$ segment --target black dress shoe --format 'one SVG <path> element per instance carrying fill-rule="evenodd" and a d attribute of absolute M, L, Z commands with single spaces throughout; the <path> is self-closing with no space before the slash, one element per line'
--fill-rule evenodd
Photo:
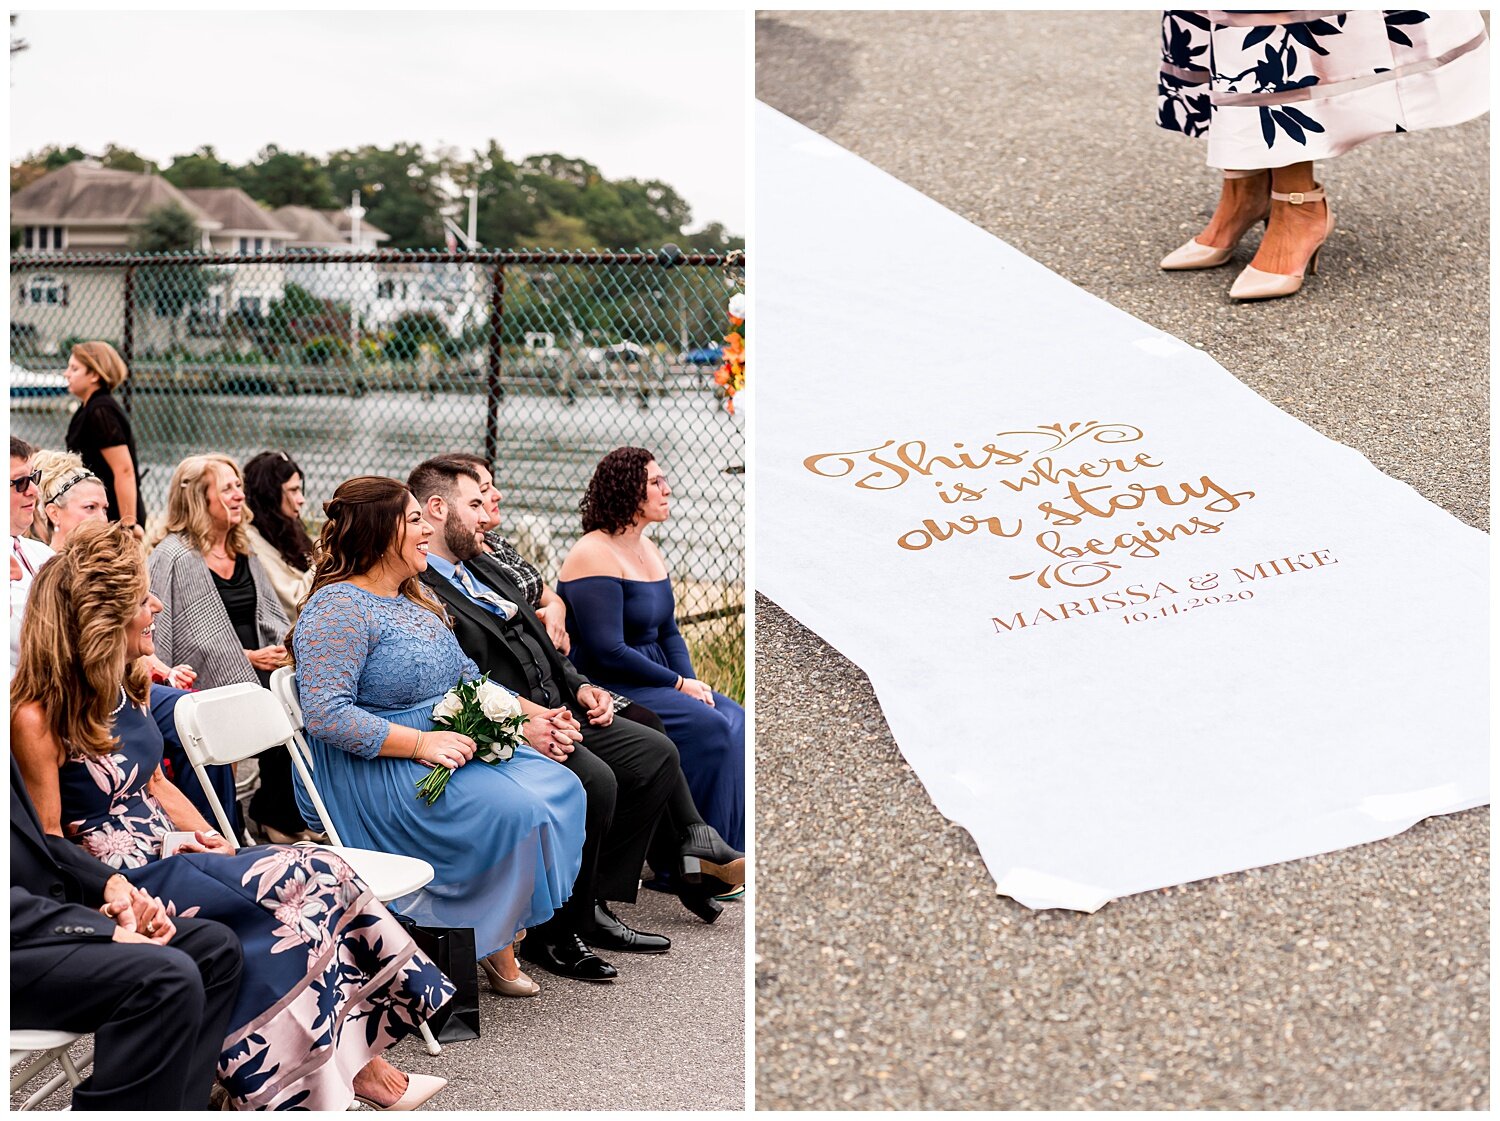
<path fill-rule="evenodd" d="M 681 846 L 681 873 L 689 883 L 697 883 L 705 874 L 730 884 L 744 883 L 746 879 L 746 860 L 744 854 L 730 847 L 712 826 L 700 822 L 688 826 Z"/>
<path fill-rule="evenodd" d="M 618 974 L 614 967 L 593 953 L 576 934 L 558 934 L 549 938 L 540 936 L 533 930 L 530 937 L 520 943 L 517 950 L 521 958 L 557 975 L 580 980 L 602 982 L 614 980 Z"/>
<path fill-rule="evenodd" d="M 589 945 L 617 952 L 648 953 L 664 953 L 670 948 L 671 942 L 666 936 L 634 930 L 618 919 L 603 902 L 596 904 L 594 924 L 580 932 L 581 939 Z"/>

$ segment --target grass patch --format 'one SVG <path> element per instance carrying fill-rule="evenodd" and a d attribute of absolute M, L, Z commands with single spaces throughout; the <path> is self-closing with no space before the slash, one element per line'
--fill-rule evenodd
<path fill-rule="evenodd" d="M 730 616 L 687 625 L 682 628 L 693 665 L 699 678 L 716 690 L 743 705 L 746 698 L 746 623 L 743 609 Z"/>

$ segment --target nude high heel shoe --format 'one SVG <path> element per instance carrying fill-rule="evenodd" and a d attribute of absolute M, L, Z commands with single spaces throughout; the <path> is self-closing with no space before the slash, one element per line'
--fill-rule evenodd
<path fill-rule="evenodd" d="M 1192 238 L 1162 259 L 1159 268 L 1169 271 L 1197 270 L 1218 267 L 1229 261 L 1239 240 L 1256 224 L 1266 222 L 1269 217 L 1269 201 L 1266 213 L 1251 223 L 1229 247 L 1218 247 L 1205 245 Z M 1225 179 L 1244 179 L 1269 174 L 1266 168 L 1246 171 L 1225 170 L 1222 174 Z"/>
<path fill-rule="evenodd" d="M 1241 300 L 1260 300 L 1295 295 L 1303 285 L 1306 270 L 1316 274 L 1318 257 L 1334 227 L 1334 214 L 1328 205 L 1325 230 L 1323 236 L 1311 253 L 1308 262 L 1294 274 L 1288 275 L 1269 273 L 1247 266 L 1236 279 L 1229 293 L 1231 298 Z M 1326 193 L 1320 185 L 1316 185 L 1312 191 L 1284 193 L 1273 191 L 1271 195 L 1272 200 L 1287 202 L 1293 206 L 1326 200 Z"/>
<path fill-rule="evenodd" d="M 479 964 L 493 991 L 503 996 L 519 998 L 537 996 L 541 991 L 541 987 L 524 972 L 518 970 L 518 977 L 513 980 L 505 979 L 500 973 L 496 963 L 492 959 L 496 954 L 479 959 Z M 523 930 L 516 937 L 513 947 L 518 945 L 527 932 Z"/>

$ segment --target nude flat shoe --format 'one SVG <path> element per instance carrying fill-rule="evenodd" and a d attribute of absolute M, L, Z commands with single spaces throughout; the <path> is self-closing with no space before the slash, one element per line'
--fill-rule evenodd
<path fill-rule="evenodd" d="M 396 1102 L 386 1106 L 382 1106 L 372 1100 L 356 1094 L 356 1100 L 372 1109 L 382 1111 L 414 1111 L 433 1097 L 448 1084 L 445 1078 L 414 1073 L 407 1073 L 408 1085 L 406 1090 Z"/>
<path fill-rule="evenodd" d="M 1324 235 L 1312 251 L 1307 263 L 1294 274 L 1288 275 L 1270 273 L 1247 266 L 1236 279 L 1229 292 L 1231 298 L 1245 301 L 1277 298 L 1295 295 L 1303 286 L 1306 272 L 1317 273 L 1317 263 L 1320 252 L 1334 228 L 1334 215 L 1329 205 Z M 1284 193 L 1272 191 L 1271 199 L 1297 205 L 1326 200 L 1326 194 L 1321 186 L 1315 186 L 1312 191 Z"/>
<path fill-rule="evenodd" d="M 1244 237 L 1243 232 L 1235 243 L 1227 247 L 1218 247 L 1201 244 L 1195 239 L 1190 239 L 1161 260 L 1159 268 L 1168 271 L 1182 271 L 1214 268 L 1229 262 L 1239 241 Z M 1251 171 L 1237 171 L 1225 170 L 1222 175 L 1226 179 L 1236 179 L 1251 178 L 1268 173 L 1265 168 Z M 1265 223 L 1269 217 L 1269 202 L 1267 213 L 1246 227 L 1246 233 L 1257 224 Z"/>

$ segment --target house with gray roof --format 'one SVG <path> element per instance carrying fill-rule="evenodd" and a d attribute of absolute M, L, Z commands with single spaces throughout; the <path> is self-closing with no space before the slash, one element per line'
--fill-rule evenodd
<path fill-rule="evenodd" d="M 202 251 L 250 257 L 283 250 L 294 235 L 239 188 L 179 189 L 160 176 L 104 168 L 91 161 L 76 161 L 45 175 L 11 197 L 11 226 L 20 251 L 39 255 L 58 253 L 118 254 L 130 252 L 132 240 L 154 211 L 173 206 L 188 214 L 200 232 Z M 103 268 L 52 272 L 40 267 L 12 274 L 12 348 L 48 355 L 72 338 L 99 338 L 119 341 L 124 329 L 124 269 Z M 159 301 L 138 302 L 132 325 L 136 354 L 145 355 L 176 345 L 197 353 L 217 347 L 227 315 L 234 310 L 256 318 L 285 293 L 282 266 L 212 268 L 203 301 L 166 317 Z"/>

